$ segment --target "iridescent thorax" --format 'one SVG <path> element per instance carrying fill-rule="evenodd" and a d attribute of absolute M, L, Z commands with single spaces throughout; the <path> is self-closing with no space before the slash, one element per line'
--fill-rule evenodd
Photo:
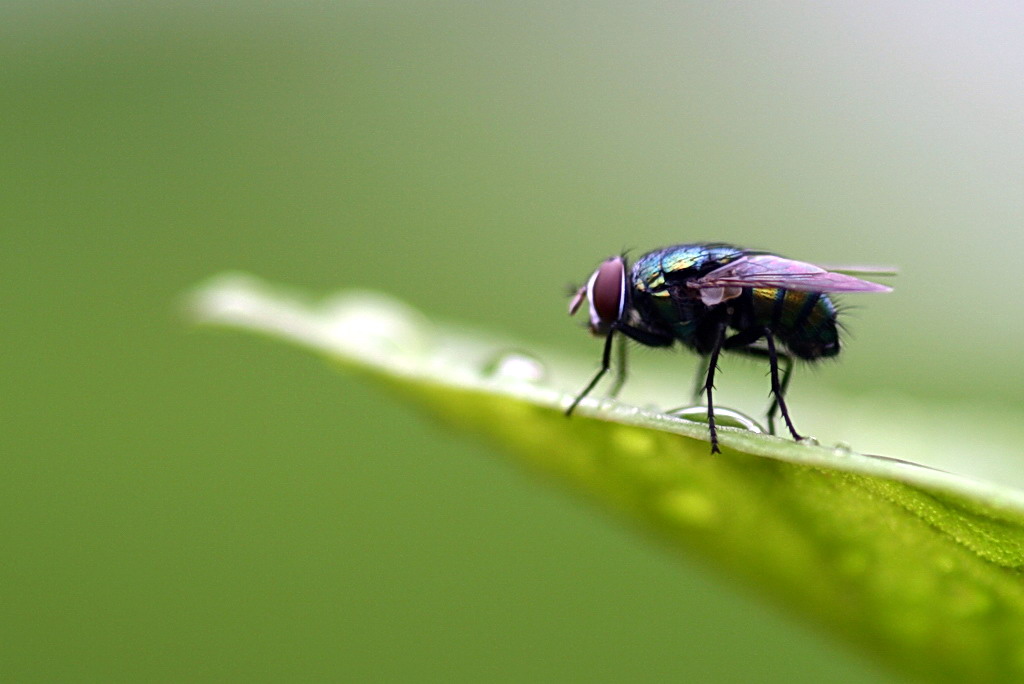
<path fill-rule="evenodd" d="M 656 296 L 669 296 L 668 284 L 697 277 L 744 255 L 744 251 L 732 246 L 721 244 L 693 244 L 675 246 L 649 252 L 638 258 L 632 269 L 632 279 L 634 287 L 638 290 Z"/>

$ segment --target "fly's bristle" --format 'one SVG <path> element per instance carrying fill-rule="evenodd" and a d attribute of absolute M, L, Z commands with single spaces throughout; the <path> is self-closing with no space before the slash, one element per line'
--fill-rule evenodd
<path fill-rule="evenodd" d="M 837 302 L 833 296 L 832 301 L 837 315 L 845 315 L 853 311 L 859 311 L 863 309 L 863 305 L 854 304 L 850 304 L 845 301 Z"/>

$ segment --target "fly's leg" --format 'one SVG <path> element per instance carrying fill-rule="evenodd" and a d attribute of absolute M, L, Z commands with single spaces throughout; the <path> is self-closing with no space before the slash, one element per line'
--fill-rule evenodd
<path fill-rule="evenodd" d="M 578 405 L 593 389 L 611 366 L 611 361 L 613 338 L 617 332 L 642 344 L 653 347 L 670 347 L 675 340 L 670 334 L 636 328 L 620 321 L 613 323 L 606 338 L 602 357 L 601 368 L 586 387 L 574 400 L 565 413 L 567 417 L 571 416 Z M 611 396 L 615 396 L 621 388 L 626 378 L 627 372 L 626 361 L 628 340 L 622 339 L 619 348 L 618 368 L 612 389 Z"/>
<path fill-rule="evenodd" d="M 778 394 L 773 391 L 773 398 L 768 410 L 767 417 L 768 426 L 770 434 L 775 435 L 775 418 L 780 406 L 779 401 L 779 397 L 786 394 L 792 373 L 794 365 L 792 357 L 787 355 L 779 355 L 779 360 L 785 364 Z"/>
<path fill-rule="evenodd" d="M 708 363 L 709 357 L 701 356 L 698 361 L 696 374 L 694 380 L 692 391 L 692 404 L 696 405 L 700 403 L 705 387 L 706 378 L 708 370 Z"/>
<path fill-rule="evenodd" d="M 623 334 L 620 338 L 616 347 L 616 371 L 612 386 L 608 394 L 612 398 L 616 398 L 624 385 L 627 375 L 627 369 L 628 343 L 627 339 Z"/>
<path fill-rule="evenodd" d="M 721 322 L 717 328 L 714 342 L 709 357 L 704 389 L 707 399 L 707 412 L 712 454 L 721 453 L 718 444 L 717 428 L 715 424 L 713 398 L 714 378 L 717 367 L 718 357 L 722 347 L 726 325 Z"/>
<path fill-rule="evenodd" d="M 610 363 L 614 333 L 614 329 L 607 334 L 602 357 L 601 367 L 590 382 L 574 400 L 565 412 L 566 417 L 570 417 L 578 405 L 596 385 L 602 377 L 610 368 Z"/>
<path fill-rule="evenodd" d="M 784 397 L 788 391 L 788 387 L 795 364 L 794 358 L 787 353 L 776 351 L 775 357 L 778 365 L 784 365 L 783 371 L 778 393 L 774 392 L 774 385 L 771 393 L 772 400 L 767 413 L 767 422 L 770 434 L 776 434 L 775 426 L 776 422 L 775 418 L 779 411 L 779 396 Z M 735 351 L 752 357 L 772 359 L 772 356 L 768 348 L 748 347 L 738 347 Z M 730 342 L 736 338 L 728 338 L 724 346 L 725 350 L 731 348 Z M 758 332 L 758 338 L 764 337 L 763 333 Z"/>
<path fill-rule="evenodd" d="M 786 373 L 786 381 L 780 383 L 778 368 L 778 356 L 773 335 L 770 329 L 765 328 L 764 334 L 767 345 L 770 367 L 772 390 L 775 400 L 769 411 L 769 426 L 772 427 L 772 417 L 776 408 L 779 410 L 793 438 L 798 441 L 802 439 L 794 427 L 785 402 L 784 395 L 792 366 L 791 360 Z"/>

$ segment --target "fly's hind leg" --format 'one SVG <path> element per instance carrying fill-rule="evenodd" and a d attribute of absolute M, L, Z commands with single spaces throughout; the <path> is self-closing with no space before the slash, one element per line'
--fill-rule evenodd
<path fill-rule="evenodd" d="M 713 400 L 714 378 L 717 367 L 718 358 L 724 342 L 725 324 L 721 323 L 718 327 L 715 338 L 708 360 L 706 379 L 704 385 L 707 401 L 707 414 L 712 453 L 720 453 L 717 430 L 715 421 Z"/>
<path fill-rule="evenodd" d="M 792 369 L 792 360 L 787 354 L 781 357 L 788 360 L 784 381 L 780 382 L 779 375 L 779 355 L 776 349 L 773 332 L 765 327 L 764 334 L 769 359 L 772 388 L 774 399 L 769 411 L 769 427 L 774 435 L 774 414 L 776 410 L 780 411 L 788 429 L 795 440 L 803 439 L 796 430 L 790 417 L 784 396 Z"/>
<path fill-rule="evenodd" d="M 786 394 L 794 366 L 793 358 L 787 354 L 778 355 L 778 359 L 785 367 L 783 371 L 781 382 L 777 394 L 773 389 L 773 398 L 767 413 L 767 422 L 770 433 L 776 435 L 775 422 L 775 418 L 779 411 L 780 403 L 780 398 Z"/>
<path fill-rule="evenodd" d="M 696 373 L 693 384 L 691 397 L 693 405 L 698 405 L 705 390 L 705 383 L 708 371 L 710 358 L 709 356 L 700 356 L 697 364 Z"/>
<path fill-rule="evenodd" d="M 735 351 L 751 357 L 765 358 L 769 360 L 772 383 L 772 400 L 767 412 L 767 424 L 770 434 L 776 435 L 776 416 L 781 412 L 788 428 L 795 439 L 801 439 L 794 429 L 785 401 L 785 397 L 794 367 L 794 358 L 788 353 L 778 351 L 773 334 L 769 331 L 758 332 L 758 338 L 765 338 L 765 347 L 761 348 L 757 346 L 738 346 Z M 780 364 L 784 367 L 780 381 L 778 370 Z M 751 338 L 748 334 L 740 343 L 745 343 Z M 733 338 L 726 341 L 727 348 Z"/>

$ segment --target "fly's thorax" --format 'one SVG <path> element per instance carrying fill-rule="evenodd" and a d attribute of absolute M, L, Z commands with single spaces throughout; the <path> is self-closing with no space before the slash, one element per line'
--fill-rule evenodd
<path fill-rule="evenodd" d="M 691 297 L 688 291 L 685 298 L 680 298 L 679 288 L 664 287 L 654 290 L 641 286 L 634 286 L 631 293 L 631 299 L 625 320 L 631 327 L 655 333 L 660 336 L 674 339 L 690 346 L 694 328 L 699 318 L 706 309 L 700 301 L 699 297 Z"/>
<path fill-rule="evenodd" d="M 747 252 L 735 246 L 719 243 L 695 243 L 676 245 L 647 253 L 638 258 L 632 267 L 631 278 L 634 287 L 653 296 L 666 297 L 673 296 L 686 296 L 694 294 L 678 292 L 680 286 L 743 256 Z"/>
<path fill-rule="evenodd" d="M 642 256 L 633 266 L 630 275 L 632 291 L 651 296 L 660 296 L 667 293 L 664 276 L 658 264 L 649 258 L 650 254 Z"/>
<path fill-rule="evenodd" d="M 693 326 L 693 321 L 704 316 L 710 308 L 705 293 L 688 285 L 704 275 L 742 256 L 744 251 L 731 245 L 698 243 L 677 245 L 643 254 L 634 264 L 631 275 L 634 290 L 641 296 L 649 296 L 651 306 L 667 326 L 675 330 L 677 337 L 686 337 Z M 710 306 L 735 297 L 739 292 L 723 292 L 721 297 Z"/>

